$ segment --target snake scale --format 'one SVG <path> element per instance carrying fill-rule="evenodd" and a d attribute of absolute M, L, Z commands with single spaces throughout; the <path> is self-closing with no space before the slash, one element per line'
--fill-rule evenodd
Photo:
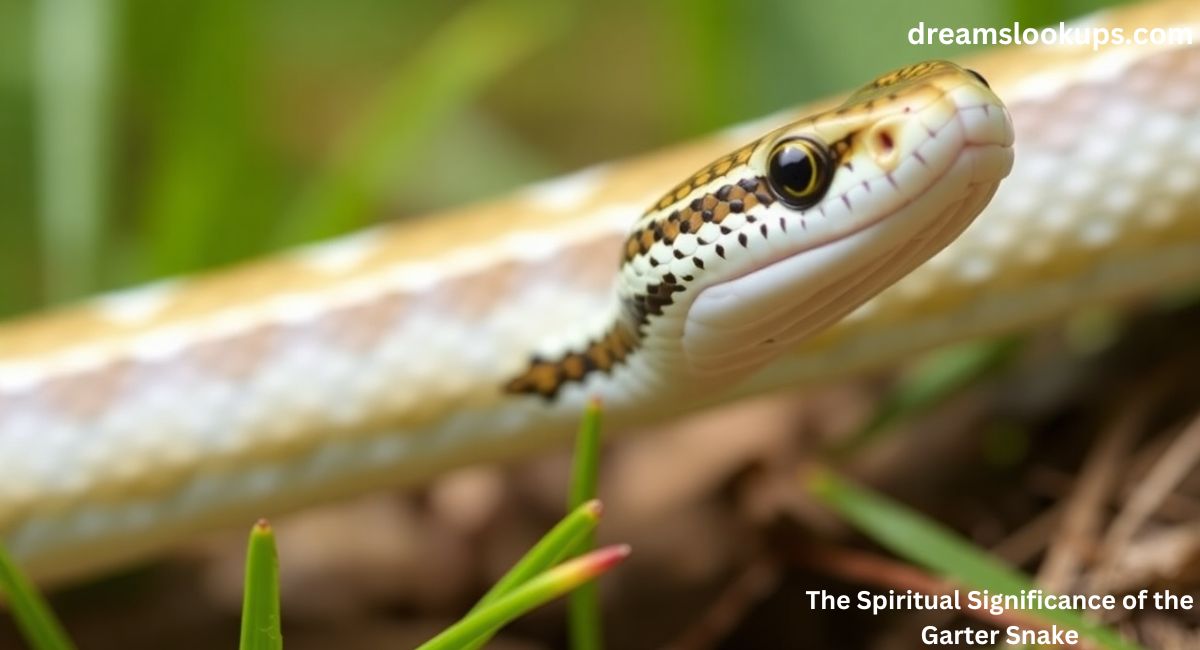
<path fill-rule="evenodd" d="M 659 419 L 740 395 L 818 381 L 887 364 L 938 344 L 1026 327 L 1088 305 L 1106 304 L 1200 280 L 1200 44 L 1005 48 L 971 61 L 969 69 L 936 61 L 886 74 L 844 100 L 805 107 L 630 161 L 599 166 L 434 218 L 381 227 L 211 275 L 167 281 L 0 325 L 0 536 L 31 574 L 46 578 L 75 575 L 143 557 L 202 530 L 388 485 L 413 483 L 466 463 L 518 457 L 563 440 L 587 399 L 599 396 L 616 425 Z M 1200 5 L 1173 0 L 1087 17 L 1090 25 L 1200 26 Z"/>

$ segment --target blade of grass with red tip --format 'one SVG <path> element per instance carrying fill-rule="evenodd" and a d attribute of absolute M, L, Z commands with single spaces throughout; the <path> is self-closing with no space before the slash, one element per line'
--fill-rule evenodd
<path fill-rule="evenodd" d="M 506 594 L 483 606 L 421 646 L 417 650 L 459 650 L 465 647 L 471 647 L 482 637 L 489 635 L 512 620 L 531 610 L 565 594 L 592 580 L 612 568 L 629 555 L 630 549 L 625 544 L 602 548 L 554 567 L 515 587 Z"/>
<path fill-rule="evenodd" d="M 508 571 L 481 599 L 470 611 L 475 612 L 510 592 L 516 587 L 550 568 L 566 557 L 578 545 L 579 541 L 593 531 L 603 511 L 600 501 L 592 500 L 579 505 L 553 528 Z"/>
<path fill-rule="evenodd" d="M 578 547 L 580 540 L 592 533 L 603 511 L 600 501 L 592 500 L 582 504 L 573 510 L 553 528 L 508 571 L 480 600 L 470 611 L 465 618 L 469 617 L 560 562 Z M 496 630 L 491 630 L 465 646 L 469 650 L 483 646 Z"/>

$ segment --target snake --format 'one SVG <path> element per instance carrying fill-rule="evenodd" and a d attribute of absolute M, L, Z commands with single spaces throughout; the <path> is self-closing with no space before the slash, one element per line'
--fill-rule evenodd
<path fill-rule="evenodd" d="M 816 383 L 886 366 L 938 345 L 1026 328 L 1093 306 L 1110 306 L 1195 283 L 1200 276 L 1200 46 L 1189 43 L 1125 43 L 1095 47 L 1007 46 L 963 64 L 928 60 L 890 71 L 843 98 L 789 110 L 639 158 L 603 164 L 438 215 L 380 226 L 206 275 L 166 280 L 0 324 L 0 539 L 28 573 L 44 581 L 81 576 L 149 557 L 200 532 L 388 486 L 412 485 L 464 464 L 520 458 L 568 440 L 586 404 L 599 399 L 613 428 L 644 424 L 748 395 Z M 1200 26 L 1200 5 L 1168 0 L 1089 16 L 1085 26 Z"/>

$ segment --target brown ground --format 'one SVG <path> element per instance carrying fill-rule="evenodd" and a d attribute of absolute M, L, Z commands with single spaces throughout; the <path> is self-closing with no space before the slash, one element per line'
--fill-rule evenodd
<path fill-rule="evenodd" d="M 1200 307 L 1155 312 L 1127 324 L 1110 340 L 1093 319 L 1028 338 L 1016 360 L 840 462 L 843 471 L 941 521 L 1030 572 L 1050 591 L 1094 590 L 1123 593 L 1150 588 L 1200 594 L 1200 336 Z M 688 418 L 648 435 L 632 435 L 608 446 L 602 465 L 602 542 L 628 542 L 634 555 L 601 583 L 609 648 L 917 648 L 922 625 L 961 626 L 978 622 L 942 614 L 836 614 L 811 612 L 804 591 L 818 589 L 854 594 L 860 588 L 935 591 L 944 585 L 862 538 L 809 500 L 797 472 L 830 454 L 826 450 L 869 418 L 893 377 L 876 376 L 818 390 L 756 399 Z M 565 452 L 510 467 L 465 468 L 417 492 L 378 494 L 277 520 L 287 648 L 399 648 L 415 646 L 458 615 L 561 515 L 569 463 Z M 244 530 L 208 539 L 159 564 L 56 594 L 53 602 L 82 648 L 234 648 L 237 642 Z M 1200 610 L 1184 613 L 1145 613 L 1112 622 L 1153 649 L 1200 648 Z M 562 607 L 548 607 L 512 625 L 490 647 L 509 649 L 564 647 Z M 20 647 L 8 620 L 0 623 L 0 648 Z"/>

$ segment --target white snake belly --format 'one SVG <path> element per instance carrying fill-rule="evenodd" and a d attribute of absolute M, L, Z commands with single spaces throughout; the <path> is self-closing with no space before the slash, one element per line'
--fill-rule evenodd
<path fill-rule="evenodd" d="M 530 350 L 566 346 L 605 317 L 617 254 L 628 227 L 669 183 L 800 111 L 646 158 L 590 170 L 428 222 L 377 229 L 214 276 L 181 281 L 99 299 L 74 309 L 0 326 L 0 529 L 9 548 L 35 576 L 75 574 L 147 554 L 191 533 L 383 485 L 410 483 L 463 463 L 515 457 L 561 440 L 577 418 L 579 404 L 566 399 L 551 409 L 501 397 L 495 389 L 525 366 Z M 1135 46 L 1071 52 L 1008 50 L 974 63 L 1011 110 L 1017 138 L 1015 167 L 984 214 L 943 252 L 832 328 L 728 393 L 743 393 L 823 379 L 887 363 L 947 341 L 1018 328 L 1086 306 L 1200 279 L 1200 45 L 1184 47 Z M 1155 26 L 1200 21 L 1196 3 L 1182 2 L 1118 14 L 1112 20 Z M 675 402 L 610 413 L 618 422 L 663 417 L 701 404 Z"/>

